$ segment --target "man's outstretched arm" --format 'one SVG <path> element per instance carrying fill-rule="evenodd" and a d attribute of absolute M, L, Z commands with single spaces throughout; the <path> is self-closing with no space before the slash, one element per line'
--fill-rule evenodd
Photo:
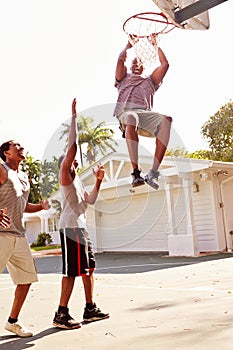
<path fill-rule="evenodd" d="M 159 67 L 158 67 L 154 70 L 152 74 L 152 78 L 155 84 L 158 85 L 162 83 L 163 79 L 167 72 L 169 67 L 169 64 L 167 59 L 164 53 L 161 48 L 158 48 L 158 55 L 160 63 Z"/>
<path fill-rule="evenodd" d="M 131 48 L 132 46 L 129 41 L 126 46 L 121 52 L 118 58 L 117 62 L 116 69 L 115 73 L 116 83 L 119 82 L 126 76 L 127 72 L 127 68 L 125 64 L 127 57 L 127 50 Z"/>

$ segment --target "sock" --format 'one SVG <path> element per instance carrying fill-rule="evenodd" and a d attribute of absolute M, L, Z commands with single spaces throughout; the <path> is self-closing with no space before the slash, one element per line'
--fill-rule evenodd
<path fill-rule="evenodd" d="M 61 313 L 66 313 L 64 314 L 68 313 L 68 307 L 62 306 L 59 305 L 58 310 L 59 315 Z"/>
<path fill-rule="evenodd" d="M 17 322 L 18 320 L 18 318 L 13 318 L 9 317 L 8 320 L 9 323 L 12 324 Z"/>
<path fill-rule="evenodd" d="M 95 307 L 95 303 L 86 303 L 86 308 L 89 310 L 93 310 Z"/>

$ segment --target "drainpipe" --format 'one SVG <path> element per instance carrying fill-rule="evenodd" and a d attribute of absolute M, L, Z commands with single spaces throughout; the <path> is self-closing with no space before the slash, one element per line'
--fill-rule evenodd
<path fill-rule="evenodd" d="M 223 199 L 222 192 L 222 188 L 223 184 L 227 183 L 228 182 L 233 179 L 233 176 L 232 176 L 228 178 L 227 179 L 222 181 L 219 187 L 220 191 L 219 190 L 220 196 L 220 205 L 222 205 L 221 207 L 223 211 L 223 219 L 224 231 L 226 246 L 226 251 L 229 251 L 228 247 L 227 246 L 227 240 L 226 223 L 226 218 L 224 209 L 223 202 L 222 197 Z M 232 249 L 230 250 L 231 252 L 232 250 Z"/>

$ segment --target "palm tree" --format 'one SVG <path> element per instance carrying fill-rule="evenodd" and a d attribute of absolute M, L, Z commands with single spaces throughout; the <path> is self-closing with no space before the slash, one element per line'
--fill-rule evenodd
<path fill-rule="evenodd" d="M 80 161 L 83 168 L 83 156 L 82 145 L 87 143 L 87 153 L 83 155 L 85 156 L 89 164 L 90 164 L 96 161 L 98 154 L 105 155 L 110 148 L 114 152 L 116 150 L 113 145 L 118 145 L 114 138 L 113 139 L 114 134 L 113 130 L 107 127 L 105 121 L 101 122 L 95 126 L 93 126 L 94 121 L 92 118 L 86 117 L 82 115 L 79 115 L 77 124 L 78 130 L 78 143 L 80 155 Z M 64 129 L 61 134 L 60 139 L 62 139 L 65 135 L 67 139 L 68 137 L 69 129 L 70 125 L 66 123 L 63 123 Z"/>

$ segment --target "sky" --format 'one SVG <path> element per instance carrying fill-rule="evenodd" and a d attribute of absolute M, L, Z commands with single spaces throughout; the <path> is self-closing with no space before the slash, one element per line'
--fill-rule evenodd
<path fill-rule="evenodd" d="M 152 0 L 97 0 L 82 1 L 78 0 L 0 0 L 0 31 L 1 35 L 0 78 L 1 99 L 0 104 L 0 144 L 10 139 L 20 142 L 34 159 L 46 160 L 54 155 L 59 156 L 64 145 L 59 139 L 63 123 L 69 121 L 71 114 L 71 105 L 73 98 L 77 97 L 77 107 L 78 113 L 94 119 L 96 123 L 102 120 L 117 130 L 118 125 L 112 113 L 117 97 L 117 91 L 114 86 L 115 68 L 118 55 L 127 43 L 127 37 L 123 30 L 123 23 L 128 17 L 140 12 L 159 11 Z M 232 31 L 233 1 L 229 0 L 209 10 L 210 29 L 205 31 L 187 30 L 176 28 L 161 39 L 160 44 L 168 59 L 170 67 L 162 85 L 155 95 L 154 102 L 154 110 L 173 117 L 173 128 L 168 148 L 181 147 L 189 151 L 208 148 L 208 144 L 202 137 L 200 132 L 202 125 L 226 103 L 232 99 L 233 91 L 232 83 L 233 77 L 233 53 L 229 35 Z M 142 143 L 149 141 L 143 138 Z M 116 132 L 116 138 L 121 137 Z"/>

